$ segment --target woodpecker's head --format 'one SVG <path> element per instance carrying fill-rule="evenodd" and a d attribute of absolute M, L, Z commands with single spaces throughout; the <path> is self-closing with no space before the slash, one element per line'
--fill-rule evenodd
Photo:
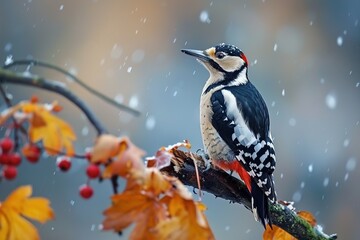
<path fill-rule="evenodd" d="M 247 78 L 246 74 L 247 72 L 248 62 L 246 57 L 242 51 L 236 47 L 232 45 L 222 43 L 218 45 L 210 48 L 203 51 L 199 50 L 184 49 L 180 51 L 195 57 L 206 67 L 206 69 L 210 72 L 211 76 L 217 75 L 221 75 L 223 79 L 227 79 L 230 81 L 239 77 L 239 74 L 242 73 L 245 78 Z"/>

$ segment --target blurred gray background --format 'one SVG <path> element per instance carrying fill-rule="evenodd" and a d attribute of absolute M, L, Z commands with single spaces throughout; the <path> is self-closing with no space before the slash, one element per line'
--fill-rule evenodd
<path fill-rule="evenodd" d="M 6 58 L 20 59 L 35 58 L 60 66 L 74 73 L 88 84 L 112 98 L 141 110 L 142 114 L 139 118 L 119 111 L 93 96 L 62 75 L 46 70 L 18 68 L 19 72 L 27 70 L 51 79 L 62 80 L 71 90 L 88 103 L 113 134 L 130 136 L 133 141 L 151 156 L 159 147 L 187 139 L 192 143 L 194 151 L 202 146 L 199 127 L 199 96 L 208 74 L 194 59 L 181 53 L 182 48 L 204 49 L 222 42 L 238 45 L 245 53 L 250 63 L 249 77 L 263 95 L 269 108 L 278 162 L 275 179 L 279 199 L 296 201 L 296 209 L 312 211 L 327 233 L 338 233 L 341 239 L 356 239 L 358 235 L 360 190 L 358 184 L 360 180 L 360 122 L 360 1 L 295 1 L 265 0 L 247 1 L 177 1 L 173 0 L 135 1 L 95 0 L 42 0 L 10 1 L 0 0 L 0 61 L 5 62 Z M 19 176 L 15 181 L 1 183 L 0 200 L 18 185 L 33 184 L 34 194 L 51 198 L 57 219 L 39 227 L 43 239 L 120 239 L 116 234 L 98 231 L 98 226 L 102 220 L 102 211 L 110 204 L 109 197 L 112 191 L 109 183 L 91 183 L 95 190 L 94 198 L 84 201 L 78 195 L 78 187 L 86 181 L 84 161 L 74 159 L 71 171 L 65 175 L 56 169 L 54 159 L 44 156 L 36 166 L 24 162 L 20 168 Z M 261 239 L 263 227 L 254 221 L 252 214 L 243 207 L 206 194 L 203 200 L 208 207 L 206 214 L 217 239 Z M 7 90 L 12 94 L 15 102 L 37 94 L 45 103 L 57 99 L 66 108 L 60 115 L 73 125 L 78 135 L 77 149 L 79 153 L 92 144 L 96 134 L 82 114 L 64 98 L 31 88 L 8 85 Z M 5 107 L 1 99 L 1 110 Z M 126 240 L 128 232 L 121 238 Z"/>

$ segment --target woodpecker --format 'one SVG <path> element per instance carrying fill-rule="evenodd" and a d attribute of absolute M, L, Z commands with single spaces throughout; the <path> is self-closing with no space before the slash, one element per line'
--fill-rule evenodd
<path fill-rule="evenodd" d="M 248 78 L 248 60 L 242 51 L 235 46 L 222 43 L 214 47 L 209 48 L 203 51 L 199 50 L 183 49 L 183 53 L 193 56 L 209 70 L 210 76 L 203 88 L 200 104 L 200 124 L 205 153 L 209 156 L 212 163 L 219 168 L 237 172 L 251 194 L 252 198 L 252 210 L 255 220 L 260 221 L 265 228 L 267 224 L 272 225 L 269 210 L 269 200 L 273 202 L 277 200 L 274 187 L 273 174 L 275 167 L 276 160 L 274 147 L 270 131 L 270 121 L 267 106 L 262 96 Z"/>

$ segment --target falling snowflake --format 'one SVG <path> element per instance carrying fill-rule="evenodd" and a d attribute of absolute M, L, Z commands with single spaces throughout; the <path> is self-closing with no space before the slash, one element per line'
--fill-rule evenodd
<path fill-rule="evenodd" d="M 204 10 L 204 11 L 201 12 L 199 17 L 201 22 L 205 23 L 209 23 L 212 21 L 210 21 L 208 12 Z"/>
<path fill-rule="evenodd" d="M 278 46 L 275 42 L 273 49 L 274 52 L 278 51 L 277 50 Z"/>
<path fill-rule="evenodd" d="M 349 171 L 353 171 L 355 169 L 356 165 L 356 159 L 354 158 L 350 158 L 347 162 L 345 168 L 346 166 L 346 170 Z"/>
<path fill-rule="evenodd" d="M 146 120 L 146 121 L 145 125 L 147 130 L 151 130 L 154 129 L 155 125 L 156 125 L 156 121 L 154 117 L 153 116 L 149 116 Z"/>
<path fill-rule="evenodd" d="M 337 44 L 338 46 L 342 46 L 343 44 L 343 38 L 340 36 L 338 36 L 337 39 Z"/>
<path fill-rule="evenodd" d="M 308 167 L 308 170 L 310 173 L 313 172 L 313 165 L 311 163 Z"/>
<path fill-rule="evenodd" d="M 13 56 L 12 55 L 8 55 L 6 58 L 5 63 L 5 65 L 9 65 L 9 64 L 13 63 Z"/>
<path fill-rule="evenodd" d="M 337 104 L 337 100 L 335 95 L 331 93 L 330 93 L 326 95 L 325 101 L 327 106 L 331 109 L 335 109 Z"/>
<path fill-rule="evenodd" d="M 323 186 L 326 187 L 327 187 L 329 183 L 329 179 L 330 178 L 326 177 L 323 182 Z"/>
<path fill-rule="evenodd" d="M 131 97 L 129 101 L 129 106 L 132 108 L 137 108 L 137 107 L 139 103 L 138 97 L 135 95 Z"/>

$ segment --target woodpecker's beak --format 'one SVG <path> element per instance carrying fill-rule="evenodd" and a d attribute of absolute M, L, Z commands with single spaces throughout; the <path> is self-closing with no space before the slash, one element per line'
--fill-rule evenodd
<path fill-rule="evenodd" d="M 183 49 L 180 51 L 191 56 L 193 56 L 200 60 L 204 62 L 208 62 L 211 58 L 209 56 L 206 52 L 206 51 L 197 50 L 187 49 Z"/>

